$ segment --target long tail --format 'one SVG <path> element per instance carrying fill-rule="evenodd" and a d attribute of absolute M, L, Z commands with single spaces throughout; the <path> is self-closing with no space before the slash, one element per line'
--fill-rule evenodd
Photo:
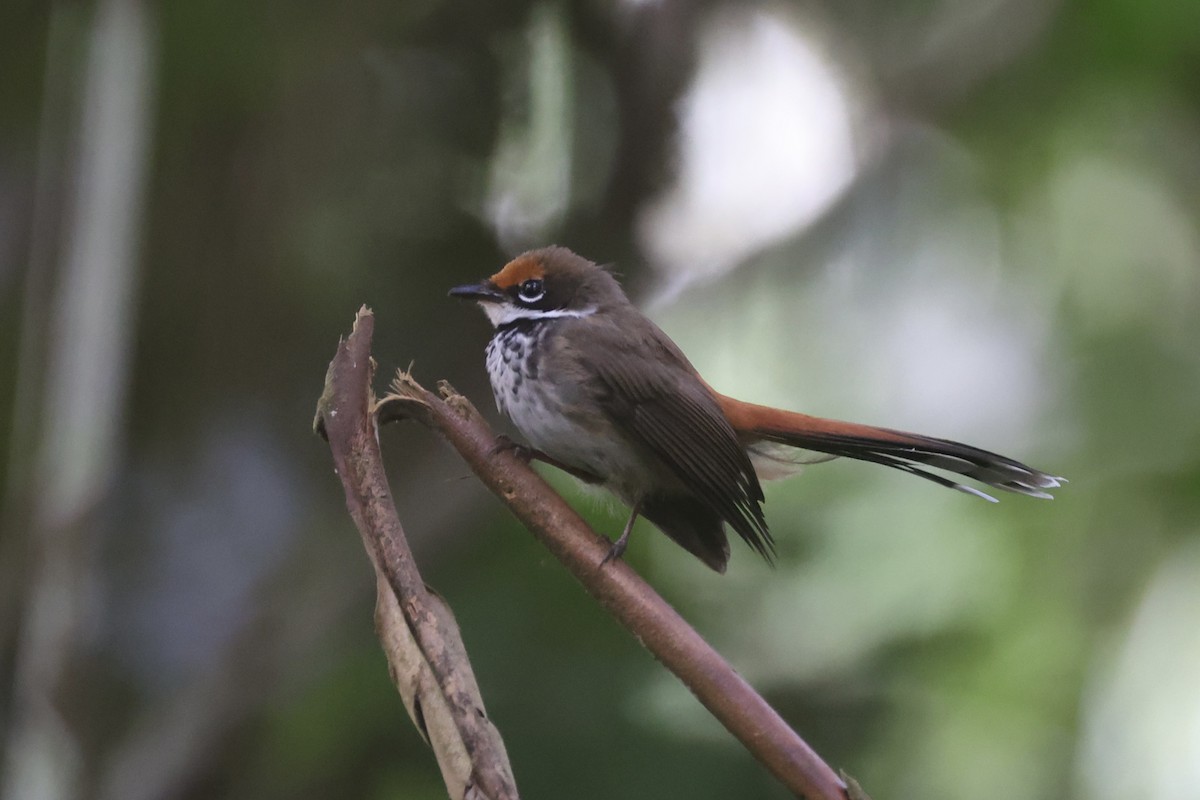
<path fill-rule="evenodd" d="M 927 467 L 955 473 L 996 488 L 1039 498 L 1052 498 L 1046 490 L 1059 487 L 1064 480 L 1002 455 L 952 441 L 894 430 L 821 418 L 744 402 L 713 392 L 723 411 L 737 432 L 752 449 L 758 444 L 764 442 L 876 463 L 904 471 L 942 485 L 995 502 L 995 498 L 983 492 L 922 468 Z"/>

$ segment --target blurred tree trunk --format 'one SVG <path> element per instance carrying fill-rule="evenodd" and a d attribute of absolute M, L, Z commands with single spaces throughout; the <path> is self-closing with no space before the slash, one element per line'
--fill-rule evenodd
<path fill-rule="evenodd" d="M 153 28 L 147 9 L 137 0 L 100 0 L 89 25 L 82 91 L 78 130 L 69 133 L 77 148 L 64 211 L 56 281 L 40 275 L 29 287 L 53 287 L 45 336 L 22 349 L 21 380 L 36 382 L 32 395 L 39 400 L 23 407 L 29 418 L 15 420 L 15 428 L 40 431 L 31 452 L 32 479 L 29 484 L 28 567 L 16 658 L 10 732 L 7 743 L 3 797 L 52 799 L 80 797 L 87 758 L 65 698 L 70 674 L 90 629 L 89 606 L 93 589 L 97 510 L 108 492 L 115 465 L 121 462 L 121 426 L 132 349 L 143 188 L 150 146 Z M 64 116 L 52 105 L 62 98 L 47 93 L 42 124 L 51 124 Z M 47 75 L 55 74 L 62 51 L 49 47 Z M 43 299 L 30 292 L 24 301 L 38 311 Z M 31 268 L 49 268 L 50 259 Z"/>

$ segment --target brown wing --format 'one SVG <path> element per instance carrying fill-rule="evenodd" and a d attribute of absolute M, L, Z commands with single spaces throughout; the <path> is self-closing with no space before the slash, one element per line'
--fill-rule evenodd
<path fill-rule="evenodd" d="M 601 400 L 614 422 L 634 440 L 656 455 L 690 492 L 688 500 L 702 504 L 731 526 L 751 547 L 770 561 L 775 550 L 760 504 L 764 496 L 752 463 L 715 399 L 683 355 L 666 336 L 646 320 L 641 337 L 630 336 L 630 330 L 606 325 L 589 325 L 591 345 L 604 355 L 586 366 Z M 664 498 L 655 498 L 651 505 L 664 503 Z"/>

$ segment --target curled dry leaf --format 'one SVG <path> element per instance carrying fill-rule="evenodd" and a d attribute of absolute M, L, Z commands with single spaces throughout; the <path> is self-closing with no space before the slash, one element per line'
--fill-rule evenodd
<path fill-rule="evenodd" d="M 451 611 L 442 598 L 433 592 L 427 594 L 429 609 L 433 611 L 440 640 L 448 656 L 466 667 L 455 673 L 450 691 L 460 703 L 465 696 L 484 723 L 482 736 L 458 728 L 446 697 L 433 675 L 429 661 L 413 636 L 401 608 L 384 575 L 377 569 L 376 627 L 380 641 L 387 655 L 390 673 L 405 706 L 421 734 L 432 747 L 451 798 L 487 797 L 475 784 L 473 777 L 476 771 L 471 753 L 499 766 L 503 777 L 515 796 L 515 782 L 508 768 L 508 757 L 499 733 L 486 717 L 482 698 L 470 667 L 467 654 Z M 469 748 L 466 743 L 473 737 L 482 738 Z"/>

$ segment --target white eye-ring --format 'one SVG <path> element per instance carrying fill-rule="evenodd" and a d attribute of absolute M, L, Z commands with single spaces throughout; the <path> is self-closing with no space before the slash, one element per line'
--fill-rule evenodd
<path fill-rule="evenodd" d="M 519 294 L 520 299 L 528 303 L 538 302 L 544 295 L 545 293 L 542 279 L 531 278 L 523 282 L 520 287 Z"/>

